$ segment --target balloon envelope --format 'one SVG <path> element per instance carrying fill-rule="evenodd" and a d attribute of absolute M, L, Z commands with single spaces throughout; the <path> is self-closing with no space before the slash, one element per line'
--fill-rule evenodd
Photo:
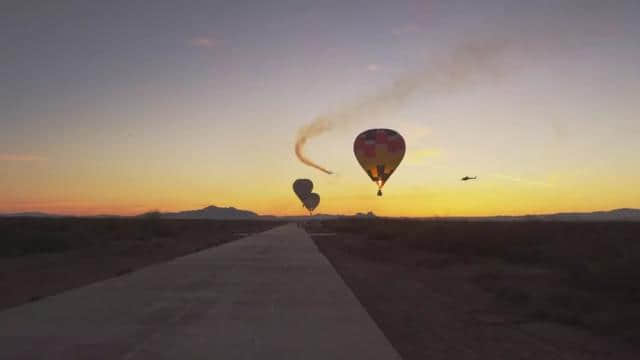
<path fill-rule="evenodd" d="M 293 189 L 295 193 L 302 202 L 311 194 L 313 188 L 313 184 L 311 180 L 307 179 L 298 179 L 294 181 L 293 185 Z"/>
<path fill-rule="evenodd" d="M 310 211 L 313 211 L 318 205 L 320 201 L 320 196 L 316 193 L 311 193 L 307 198 L 303 200 L 303 203 L 305 207 L 306 208 Z"/>
<path fill-rule="evenodd" d="M 400 134 L 393 130 L 387 129 L 371 129 L 363 132 L 357 136 L 354 142 L 354 153 L 358 162 L 372 180 L 377 183 L 379 190 L 378 195 L 381 195 L 381 189 L 403 159 L 405 152 L 405 144 L 404 140 Z"/>

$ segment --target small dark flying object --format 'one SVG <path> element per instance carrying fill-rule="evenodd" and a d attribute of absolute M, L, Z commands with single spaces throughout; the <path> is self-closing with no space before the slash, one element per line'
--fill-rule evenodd
<path fill-rule="evenodd" d="M 474 180 L 478 178 L 474 176 L 475 177 L 464 176 L 466 177 L 461 178 L 461 182 L 462 181 Z"/>

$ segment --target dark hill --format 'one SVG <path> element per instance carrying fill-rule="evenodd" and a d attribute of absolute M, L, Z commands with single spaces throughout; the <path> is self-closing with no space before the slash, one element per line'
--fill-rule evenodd
<path fill-rule="evenodd" d="M 209 206 L 202 209 L 168 213 L 161 213 L 159 217 L 174 219 L 220 219 L 224 220 L 239 219 L 256 219 L 260 217 L 259 215 L 251 211 L 238 209 L 231 207 L 226 208 L 214 206 Z"/>

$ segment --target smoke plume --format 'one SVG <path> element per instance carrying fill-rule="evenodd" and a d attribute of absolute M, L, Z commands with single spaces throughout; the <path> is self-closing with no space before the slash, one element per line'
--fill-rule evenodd
<path fill-rule="evenodd" d="M 429 62 L 421 69 L 404 76 L 396 81 L 389 87 L 354 102 L 333 112 L 319 116 L 310 123 L 300 129 L 295 144 L 295 151 L 299 160 L 305 164 L 328 174 L 333 173 L 304 156 L 304 147 L 308 140 L 333 129 L 338 126 L 345 126 L 361 120 L 391 113 L 396 110 L 410 97 L 418 92 L 424 93 L 425 101 L 434 96 L 462 91 L 483 82 L 495 80 L 502 74 L 504 66 L 502 59 L 508 43 L 502 40 L 490 40 L 465 43 L 446 56 L 438 57 Z"/>

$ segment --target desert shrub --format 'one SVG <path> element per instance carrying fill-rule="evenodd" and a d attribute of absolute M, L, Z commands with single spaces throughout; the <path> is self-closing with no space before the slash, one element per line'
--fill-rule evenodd
<path fill-rule="evenodd" d="M 30 254 L 43 253 L 49 253 L 62 252 L 67 250 L 71 247 L 65 238 L 64 233 L 32 231 L 14 234 L 4 239 L 0 245 L 0 256 L 7 257 L 21 256 Z"/>
<path fill-rule="evenodd" d="M 161 212 L 156 210 L 155 211 L 151 211 L 140 215 L 140 219 L 141 218 L 149 220 L 160 220 L 162 216 Z"/>
<path fill-rule="evenodd" d="M 471 257 L 483 258 L 499 268 L 526 268 L 545 269 L 544 280 L 527 275 L 518 281 L 509 278 L 509 272 L 498 272 L 478 281 L 499 300 L 518 308 L 528 318 L 581 326 L 598 333 L 621 336 L 637 343 L 640 336 L 640 266 L 640 222 L 569 222 L 523 221 L 511 222 L 434 220 L 342 219 L 323 222 L 324 229 L 352 234 L 343 244 L 350 254 L 374 261 L 403 261 L 388 255 L 396 251 L 400 254 L 410 254 L 419 260 L 422 253 L 426 260 L 430 253 L 453 254 L 447 259 L 457 259 Z M 357 246 L 349 248 L 349 238 L 358 239 Z"/>
<path fill-rule="evenodd" d="M 620 222 L 554 222 L 532 221 L 514 222 L 430 221 L 382 219 L 342 219 L 323 221 L 323 227 L 332 231 L 365 236 L 372 241 L 387 241 L 398 247 L 407 247 L 415 251 L 441 252 L 468 256 L 491 257 L 517 264 L 542 264 L 569 270 L 574 274 L 578 283 L 600 286 L 620 286 L 638 291 L 632 284 L 640 284 L 640 267 L 635 266 L 640 263 L 640 223 Z"/>
<path fill-rule="evenodd" d="M 150 225 L 151 231 L 152 236 L 157 237 L 162 237 L 167 238 L 174 237 L 178 234 L 178 230 L 174 223 L 166 222 L 162 222 L 153 220 Z"/>

